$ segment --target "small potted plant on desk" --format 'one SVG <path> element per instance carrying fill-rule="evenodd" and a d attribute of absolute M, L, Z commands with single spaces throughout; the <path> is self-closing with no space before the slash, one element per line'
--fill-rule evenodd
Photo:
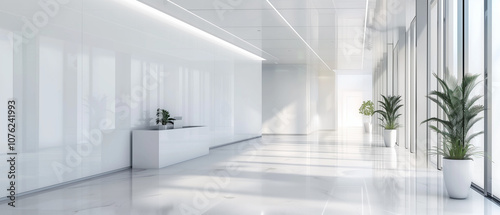
<path fill-rule="evenodd" d="M 359 109 L 359 113 L 363 115 L 363 117 L 364 129 L 365 133 L 372 133 L 372 117 L 374 113 L 374 103 L 370 100 L 366 101 L 364 101 Z"/>
<path fill-rule="evenodd" d="M 384 110 L 378 110 L 373 113 L 379 113 L 383 118 L 379 118 L 382 122 L 381 126 L 384 127 L 384 132 L 383 136 L 385 145 L 387 147 L 392 147 L 396 144 L 397 140 L 397 129 L 399 125 L 396 120 L 402 115 L 397 113 L 399 109 L 403 106 L 399 104 L 401 101 L 401 96 L 391 96 L 385 97 L 387 96 L 382 95 L 384 101 L 379 101 L 383 109 Z"/>
<path fill-rule="evenodd" d="M 484 109 L 484 105 L 475 104 L 482 96 L 471 96 L 471 92 L 477 84 L 476 80 L 479 75 L 474 75 L 466 74 L 460 84 L 454 77 L 450 77 L 447 81 L 442 80 L 434 73 L 442 90 L 430 92 L 428 99 L 436 104 L 443 111 L 445 118 L 441 119 L 436 117 L 429 118 L 421 123 L 436 122 L 443 126 L 440 128 L 434 125 L 429 125 L 429 128 L 441 135 L 443 144 L 442 148 L 436 148 L 432 153 L 443 156 L 443 175 L 446 188 L 450 197 L 456 199 L 464 199 L 468 197 L 472 180 L 473 162 L 472 158 L 475 156 L 482 156 L 482 152 L 478 151 L 470 142 L 473 138 L 484 132 L 470 133 L 470 129 L 483 118 L 478 116 Z"/>
<path fill-rule="evenodd" d="M 157 116 L 156 123 L 159 127 L 159 128 L 157 129 L 162 130 L 172 129 L 174 124 L 174 118 L 171 118 L 169 112 L 163 109 L 158 108 L 156 116 Z"/>

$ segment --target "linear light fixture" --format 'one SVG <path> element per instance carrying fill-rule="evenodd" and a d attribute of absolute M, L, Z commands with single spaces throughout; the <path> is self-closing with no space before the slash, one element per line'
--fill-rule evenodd
<path fill-rule="evenodd" d="M 226 48 L 227 49 L 240 54 L 254 60 L 264 61 L 265 59 L 248 51 L 204 31 L 186 23 L 167 14 L 157 9 L 143 3 L 137 0 L 115 0 L 115 1 L 123 4 L 135 10 L 139 10 L 145 14 L 184 30 L 207 40 L 213 43 Z"/>
<path fill-rule="evenodd" d="M 270 1 L 271 0 L 266 0 L 268 3 L 275 11 L 283 20 L 293 31 L 304 43 L 320 60 L 329 70 L 332 70 L 326 63 L 312 48 L 301 36 L 292 26 L 282 15 L 275 7 Z"/>
<path fill-rule="evenodd" d="M 220 30 L 226 33 L 243 42 L 268 55 L 274 58 L 276 59 L 274 60 L 279 60 L 278 58 L 265 51 L 258 47 L 239 37 L 228 31 L 209 21 L 201 17 L 194 13 L 179 5 L 171 0 L 167 0 L 169 3 L 192 15 L 207 23 Z"/>

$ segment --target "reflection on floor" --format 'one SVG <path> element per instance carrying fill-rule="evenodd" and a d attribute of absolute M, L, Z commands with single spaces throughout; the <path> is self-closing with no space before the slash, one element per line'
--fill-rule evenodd
<path fill-rule="evenodd" d="M 329 132 L 320 132 L 307 136 L 266 136 L 262 138 L 214 149 L 207 156 L 158 170 L 129 170 L 19 199 L 14 210 L 4 203 L 0 207 L 1 214 L 55 215 L 62 214 L 136 214 L 141 215 L 156 214 L 191 214 L 238 215 L 305 214 L 309 215 L 324 214 L 500 214 L 500 207 L 471 190 L 470 197 L 466 200 L 453 200 L 448 198 L 444 186 L 441 173 L 433 168 L 421 169 L 415 167 L 414 154 L 410 154 L 404 147 L 384 148 L 381 137 L 364 134 L 360 129 L 350 129 L 349 131 Z"/>

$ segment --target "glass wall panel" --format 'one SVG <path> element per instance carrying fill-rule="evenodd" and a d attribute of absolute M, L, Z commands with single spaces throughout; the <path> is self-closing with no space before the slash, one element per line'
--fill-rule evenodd
<path fill-rule="evenodd" d="M 401 31 L 398 44 L 395 50 L 397 50 L 395 55 L 395 59 L 397 59 L 397 69 L 394 71 L 397 71 L 397 95 L 402 95 L 402 101 L 405 102 L 406 100 L 406 94 L 407 88 L 405 83 L 406 75 L 405 69 L 406 67 L 406 41 L 405 32 Z M 401 126 L 398 131 L 398 142 L 400 147 L 404 147 L 407 149 L 407 143 L 406 139 L 408 135 L 406 132 L 406 126 L 408 119 L 406 111 L 407 110 L 407 106 L 405 103 L 404 106 L 401 110 L 402 115 L 400 121 Z"/>
<path fill-rule="evenodd" d="M 484 95 L 484 82 L 482 81 L 484 78 L 484 0 L 469 0 L 467 9 L 469 14 L 468 17 L 468 29 L 466 29 L 468 36 L 465 49 L 466 65 L 465 72 L 467 73 L 480 75 L 478 79 L 480 82 L 476 87 L 472 93 L 474 95 Z M 474 158 L 474 167 L 473 182 L 481 187 L 484 187 L 484 158 Z M 484 136 L 480 135 L 471 141 L 479 150 L 484 151 Z M 470 132 L 473 133 L 484 131 L 484 121 L 481 120 L 474 125 Z M 476 104 L 484 105 L 484 97 L 476 102 Z"/>
<path fill-rule="evenodd" d="M 416 127 L 417 129 L 416 114 L 417 109 L 416 106 L 416 90 L 417 92 L 416 85 L 416 53 L 417 49 L 416 42 L 417 38 L 416 37 L 416 19 L 414 19 L 410 26 L 409 33 L 409 37 L 408 39 L 409 43 L 407 47 L 408 54 L 408 58 L 409 65 L 407 79 L 407 85 L 410 88 L 407 95 L 407 100 L 406 105 L 409 106 L 409 111 L 407 112 L 409 116 L 408 127 L 409 131 L 408 131 L 410 139 L 409 140 L 410 148 L 410 152 L 414 153 L 416 150 Z"/>
<path fill-rule="evenodd" d="M 0 93 L 0 101 L 7 101 L 13 97 L 14 65 L 13 39 L 13 33 L 0 29 Z M 0 131 L 7 131 L 7 123 L 0 123 Z M 1 113 L 7 113 L 8 110 L 6 105 L 0 105 L 0 109 Z M 0 136 L 1 140 L 7 140 L 7 133 L 3 132 L 0 132 Z M 8 152 L 8 148 L 3 146 L 0 149 L 0 154 L 4 154 Z M 3 176 L 1 180 L 6 178 Z"/>
<path fill-rule="evenodd" d="M 445 63 L 446 69 L 445 73 L 448 75 L 460 78 L 458 64 L 458 8 L 458 4 L 456 0 L 445 0 L 445 7 L 446 19 L 445 28 L 446 48 Z"/>
<path fill-rule="evenodd" d="M 430 78 L 429 79 L 430 91 L 437 90 L 437 83 L 436 78 L 431 74 L 438 74 L 438 5 L 436 0 L 430 6 L 430 13 L 429 26 L 428 24 L 429 30 L 429 47 L 430 49 L 428 53 Z M 429 134 L 429 141 L 431 149 L 437 148 L 437 133 L 431 131 Z M 430 102 L 430 108 L 429 112 L 431 117 L 437 117 L 437 106 L 434 102 Z M 431 153 L 429 160 L 433 165 L 437 166 L 437 156 L 432 154 Z M 437 123 L 431 123 L 435 125 Z"/>
<path fill-rule="evenodd" d="M 492 185 L 493 189 L 492 192 L 494 196 L 500 197 L 500 128 L 500 1 L 492 0 L 492 60 L 492 72 L 491 76 L 492 82 L 492 112 L 491 110 L 492 118 L 492 131 L 490 131 L 492 136 L 492 161 L 493 159 L 492 168 Z"/>

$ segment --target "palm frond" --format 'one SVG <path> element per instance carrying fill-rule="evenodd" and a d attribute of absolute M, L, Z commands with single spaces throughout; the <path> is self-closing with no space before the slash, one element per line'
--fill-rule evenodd
<path fill-rule="evenodd" d="M 430 129 L 443 136 L 443 148 L 435 148 L 431 153 L 441 155 L 449 159 L 470 159 L 475 156 L 480 156 L 482 153 L 477 150 L 478 149 L 469 142 L 484 132 L 478 132 L 470 135 L 471 128 L 483 118 L 479 114 L 484 110 L 484 106 L 475 104 L 482 96 L 470 96 L 477 84 L 478 75 L 465 74 L 460 84 L 453 76 L 445 81 L 434 74 L 438 82 L 442 89 L 441 91 L 431 91 L 427 97 L 430 101 L 435 103 L 439 108 L 443 110 L 445 117 L 441 119 L 436 117 L 433 117 L 423 121 L 422 123 L 435 122 L 442 125 L 442 129 L 434 125 L 429 125 Z"/>
<path fill-rule="evenodd" d="M 175 119 L 170 117 L 170 113 L 166 110 L 158 108 L 157 110 L 157 114 L 156 124 L 166 125 L 170 123 L 171 124 L 173 124 L 173 122 Z"/>
<path fill-rule="evenodd" d="M 383 101 L 379 101 L 379 103 L 382 109 L 374 111 L 374 113 L 377 113 L 381 115 L 381 118 L 378 119 L 381 121 L 381 126 L 387 129 L 395 129 L 401 126 L 397 123 L 397 119 L 402 115 L 397 113 L 400 108 L 404 106 L 398 103 L 402 102 L 401 101 L 401 96 L 387 96 L 381 95 L 383 99 Z"/>

